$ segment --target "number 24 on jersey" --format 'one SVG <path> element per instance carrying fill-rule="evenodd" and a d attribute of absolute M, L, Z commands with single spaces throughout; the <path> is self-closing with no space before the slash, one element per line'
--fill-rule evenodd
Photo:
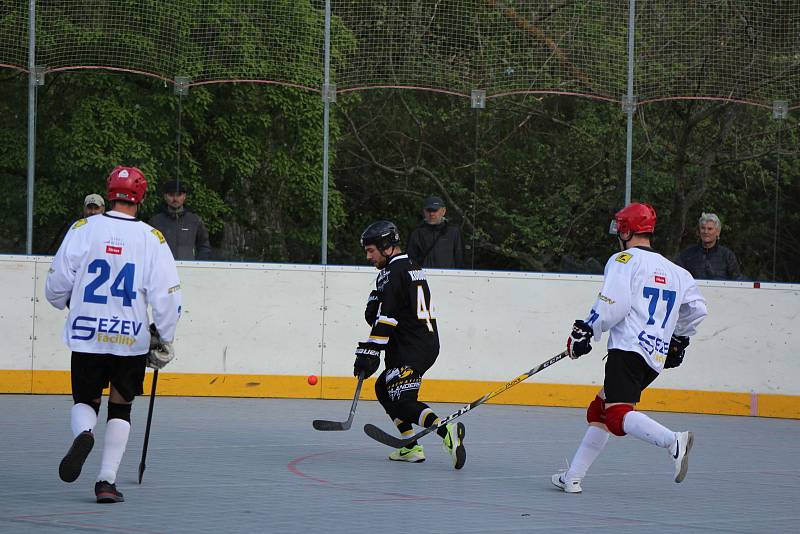
<path fill-rule="evenodd" d="M 84 290 L 84 301 L 99 304 L 106 304 L 108 300 L 107 294 L 97 293 L 101 288 L 111 277 L 111 265 L 104 259 L 96 259 L 88 265 L 88 273 L 92 274 L 97 273 L 96 277 L 90 282 L 86 286 Z M 134 290 L 135 264 L 131 263 L 126 263 L 117 274 L 110 286 L 110 295 L 113 297 L 121 298 L 123 306 L 130 307 L 137 294 Z"/>

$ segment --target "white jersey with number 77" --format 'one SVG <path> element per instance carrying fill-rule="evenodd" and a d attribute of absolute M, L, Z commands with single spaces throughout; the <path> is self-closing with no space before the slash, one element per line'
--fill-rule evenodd
<path fill-rule="evenodd" d="M 64 341 L 72 351 L 123 356 L 147 354 L 149 350 L 150 339 L 148 313 L 148 304 L 151 308 L 153 321 L 163 340 L 169 343 L 173 340 L 181 306 L 180 284 L 173 256 L 161 233 L 142 221 L 112 210 L 108 213 L 78 220 L 67 233 L 54 259 L 46 281 L 45 291 L 48 301 L 59 310 L 69 305 L 69 312 L 63 333 Z"/>
<path fill-rule="evenodd" d="M 655 371 L 660 372 L 663 368 L 672 335 L 691 336 L 696 333 L 696 328 L 707 314 L 706 303 L 690 273 L 647 247 L 634 247 L 611 256 L 605 265 L 603 286 L 586 322 L 592 326 L 595 339 L 599 340 L 603 332 L 609 331 L 608 348 L 640 353 Z"/>

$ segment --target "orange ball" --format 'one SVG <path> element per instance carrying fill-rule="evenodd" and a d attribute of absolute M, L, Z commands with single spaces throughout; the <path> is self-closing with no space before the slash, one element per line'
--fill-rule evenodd
<path fill-rule="evenodd" d="M 309 375 L 307 379 L 308 383 L 308 384 L 312 386 L 317 384 L 318 379 L 317 376 L 313 375 Z"/>

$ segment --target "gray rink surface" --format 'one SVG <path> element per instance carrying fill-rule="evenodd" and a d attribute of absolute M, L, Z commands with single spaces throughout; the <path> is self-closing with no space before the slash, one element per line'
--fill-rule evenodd
<path fill-rule="evenodd" d="M 673 465 L 665 451 L 630 437 L 612 439 L 583 482 L 583 494 L 569 496 L 551 487 L 550 475 L 564 468 L 585 432 L 584 409 L 484 405 L 460 419 L 466 424 L 467 463 L 462 471 L 454 471 L 435 434 L 422 439 L 428 461 L 418 464 L 391 462 L 385 457 L 392 450 L 368 438 L 361 429 L 367 421 L 390 431 L 391 424 L 376 402 L 361 401 L 352 429 L 342 432 L 313 431 L 312 419 L 346 420 L 351 401 L 158 397 L 143 484 L 136 483 L 149 398 L 139 398 L 134 405 L 131 439 L 116 481 L 127 502 L 101 505 L 94 502 L 93 486 L 100 462 L 106 413 L 104 397 L 96 443 L 80 478 L 70 485 L 59 480 L 56 467 L 71 443 L 68 396 L 0 395 L 0 533 L 118 532 L 122 533 L 213 532 L 432 533 L 587 532 L 601 530 L 617 532 L 800 532 L 800 460 L 798 456 L 800 421 L 669 413 L 650 413 L 673 430 L 691 430 L 696 434 L 688 476 L 682 484 L 672 482 Z M 441 417 L 456 411 L 461 405 L 433 404 Z"/>

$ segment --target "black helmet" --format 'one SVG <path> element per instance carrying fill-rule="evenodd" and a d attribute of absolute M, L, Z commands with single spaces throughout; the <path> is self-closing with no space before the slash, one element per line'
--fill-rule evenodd
<path fill-rule="evenodd" d="M 400 244 L 400 239 L 399 232 L 395 224 L 390 221 L 382 220 L 373 223 L 366 228 L 362 234 L 360 240 L 362 248 L 370 245 L 374 245 L 381 251 L 385 249 Z"/>

